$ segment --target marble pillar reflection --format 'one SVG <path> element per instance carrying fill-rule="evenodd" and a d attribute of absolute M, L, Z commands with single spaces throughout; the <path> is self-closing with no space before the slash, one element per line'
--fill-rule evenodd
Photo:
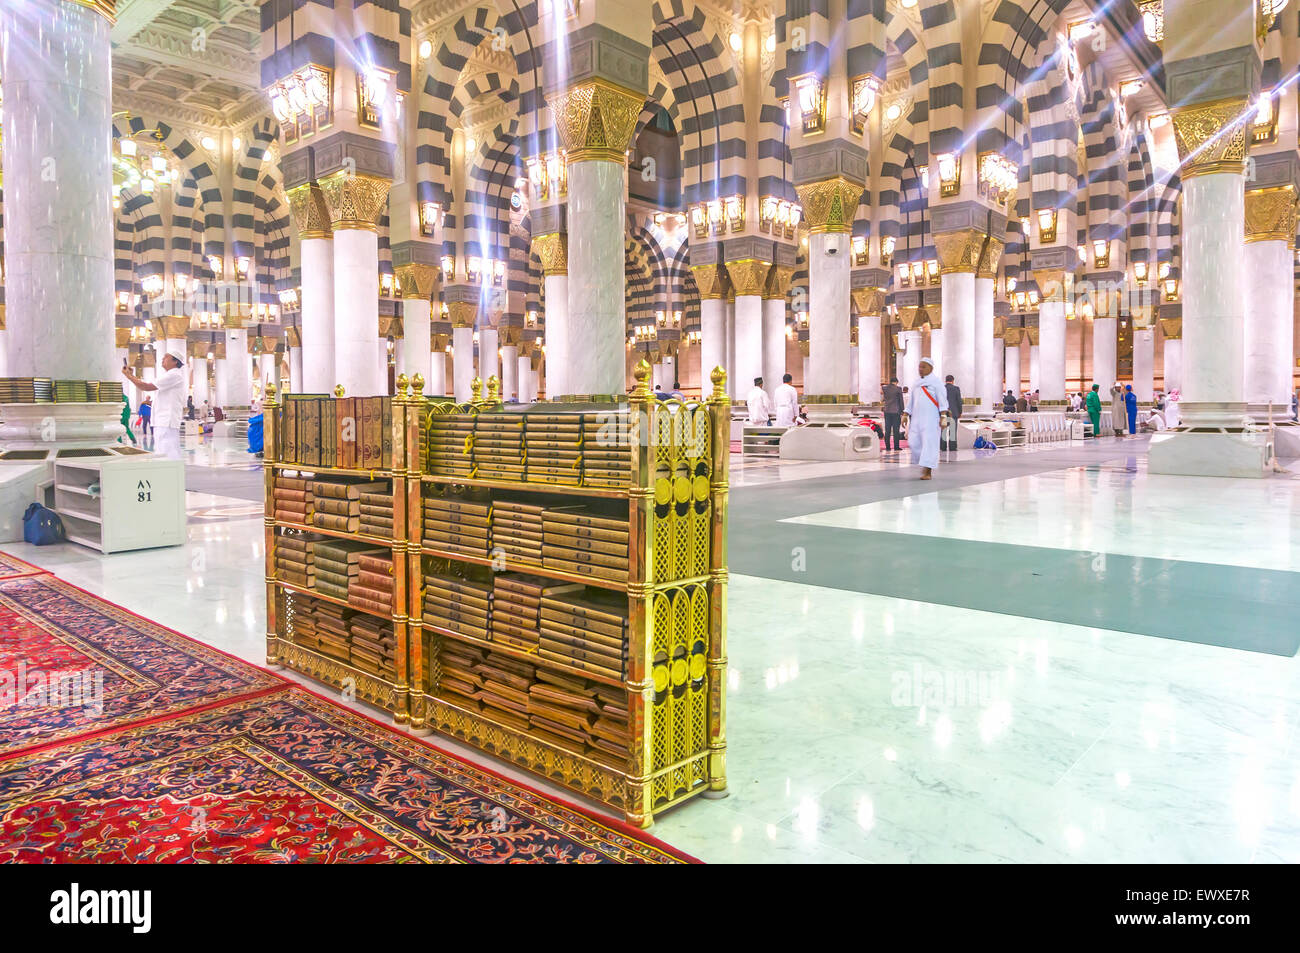
<path fill-rule="evenodd" d="M 376 285 L 378 270 L 378 233 L 368 228 L 336 228 L 333 239 L 335 355 L 335 382 L 343 385 L 346 396 L 358 397 L 388 394 L 386 343 L 378 338 L 378 298 Z M 333 392 L 332 385 L 323 392 Z"/>
<path fill-rule="evenodd" d="M 880 372 L 882 359 L 881 320 L 879 315 L 860 315 L 858 319 L 858 357 L 857 396 L 860 403 L 871 404 L 881 403 L 882 399 Z"/>
<path fill-rule="evenodd" d="M 1246 287 L 1252 290 L 1250 312 L 1244 316 L 1243 341 L 1244 358 L 1243 377 L 1244 399 L 1263 415 L 1268 404 L 1289 414 L 1295 368 L 1294 329 L 1295 312 L 1293 283 L 1294 253 L 1285 241 L 1252 241 L 1245 244 Z"/>
<path fill-rule="evenodd" d="M 1096 317 L 1093 322 L 1093 369 L 1092 380 L 1084 383 L 1085 392 L 1090 388 L 1091 383 L 1099 383 L 1102 394 L 1108 394 L 1110 388 L 1117 380 L 1117 318 Z"/>
<path fill-rule="evenodd" d="M 581 342 L 581 360 L 574 360 L 572 355 L 563 355 L 567 363 L 564 373 L 569 394 L 623 394 L 625 383 L 625 311 L 624 282 L 625 174 L 624 164 L 595 159 L 572 162 L 568 164 L 568 337 L 571 342 Z"/>
<path fill-rule="evenodd" d="M 852 257 L 844 252 L 848 236 L 832 232 L 815 232 L 809 235 L 808 259 L 809 281 L 809 342 L 812 380 L 806 386 L 806 393 L 822 395 L 850 395 L 850 363 L 847 345 L 850 337 L 850 296 Z M 837 253 L 827 254 L 827 247 L 835 248 Z"/>
<path fill-rule="evenodd" d="M 112 119 L 111 28 L 107 18 L 86 5 L 50 0 L 0 3 L 0 74 L 3 78 L 3 132 L 5 292 L 10 371 L 16 376 L 106 380 L 121 379 L 114 352 L 114 229 L 110 199 L 114 183 L 108 137 Z"/>
<path fill-rule="evenodd" d="M 569 278 L 568 274 L 547 274 L 545 278 L 545 391 L 548 399 L 553 400 L 559 396 L 576 393 L 568 384 L 569 340 L 568 299 Z M 622 338 L 620 334 L 620 355 L 622 352 Z"/>
<path fill-rule="evenodd" d="M 474 332 L 472 328 L 464 327 L 454 327 L 453 332 L 453 395 L 456 402 L 463 403 L 472 399 L 472 383 L 475 376 Z"/>
<path fill-rule="evenodd" d="M 786 372 L 786 309 L 784 297 L 763 299 L 763 354 L 762 373 L 765 383 L 765 388 L 770 396 L 774 395 L 776 387 L 782 382 L 782 377 Z"/>
<path fill-rule="evenodd" d="M 1062 301 L 1042 301 L 1040 307 L 1039 329 L 1040 333 L 1038 380 L 1036 387 L 1040 392 L 1040 401 L 1064 401 L 1066 396 L 1066 304 Z"/>
<path fill-rule="evenodd" d="M 301 240 L 302 283 L 301 303 L 302 376 L 298 385 L 303 393 L 332 393 L 337 382 L 335 375 L 335 340 L 334 243 L 332 238 L 311 238 Z"/>

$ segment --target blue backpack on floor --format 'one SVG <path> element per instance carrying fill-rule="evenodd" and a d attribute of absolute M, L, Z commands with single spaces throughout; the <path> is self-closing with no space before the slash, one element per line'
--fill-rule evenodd
<path fill-rule="evenodd" d="M 38 503 L 32 503 L 25 512 L 23 520 L 25 542 L 38 546 L 59 543 L 66 540 L 66 532 L 60 517 L 53 511 Z"/>

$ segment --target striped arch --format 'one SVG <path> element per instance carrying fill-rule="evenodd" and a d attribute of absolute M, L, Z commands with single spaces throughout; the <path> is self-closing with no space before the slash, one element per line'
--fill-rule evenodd
<path fill-rule="evenodd" d="M 897 208 L 898 214 L 894 217 L 882 215 L 880 223 L 880 235 L 895 237 L 897 247 L 906 247 L 909 234 L 914 250 L 925 244 L 920 218 L 928 207 L 928 198 L 923 191 L 917 192 L 918 179 L 912 168 L 921 168 L 928 164 L 929 158 L 925 118 L 928 112 L 928 103 L 922 95 L 912 100 L 910 112 L 900 118 L 895 125 L 885 131 L 886 136 L 880 170 L 880 191 L 875 205 L 883 211 Z"/>
<path fill-rule="evenodd" d="M 278 299 L 277 281 L 290 276 L 291 232 L 291 217 L 278 162 L 269 162 L 263 166 L 254 191 L 254 205 L 256 212 L 255 231 L 257 274 L 261 299 L 265 303 L 275 303 Z"/>
<path fill-rule="evenodd" d="M 646 247 L 633 235 L 626 235 L 625 240 L 625 285 L 626 317 L 629 327 L 640 324 L 653 325 L 655 321 L 654 272 Z"/>
<path fill-rule="evenodd" d="M 167 251 L 160 205 L 151 196 L 125 189 L 121 194 L 121 205 L 119 215 L 130 223 L 132 236 L 131 248 L 134 274 L 136 282 L 146 276 L 165 275 Z"/>
<path fill-rule="evenodd" d="M 669 265 L 655 236 L 643 225 L 629 223 L 630 236 L 640 247 L 647 262 L 652 277 L 652 310 L 660 310 L 669 311 L 673 310 L 669 293 L 670 282 Z"/>
<path fill-rule="evenodd" d="M 1155 256 L 1158 263 L 1170 263 L 1174 277 L 1178 277 L 1178 258 L 1180 201 L 1182 192 L 1181 178 L 1175 173 L 1169 173 L 1163 182 L 1157 179 L 1156 190 L 1158 197 L 1156 201 L 1156 229 Z"/>
<path fill-rule="evenodd" d="M 234 177 L 232 221 L 233 246 L 232 253 L 234 257 L 255 257 L 257 246 L 256 188 L 269 147 L 278 137 L 278 124 L 268 117 L 258 122 L 251 128 L 244 144 L 244 151 L 237 161 Z"/>
<path fill-rule="evenodd" d="M 1078 118 L 1077 83 L 1070 75 L 1069 47 L 1052 34 L 1044 41 L 1042 66 L 1035 70 L 1035 78 L 1027 87 L 1027 102 L 1030 117 L 1032 208 L 1072 210 L 1076 201 L 1077 179 Z M 1069 242 L 1074 236 L 1061 236 L 1062 243 Z"/>
<path fill-rule="evenodd" d="M 191 278 L 201 274 L 202 262 L 202 228 L 198 218 L 198 186 L 190 176 L 184 175 L 181 181 L 172 185 L 172 208 L 169 256 L 173 275 L 184 275 Z"/>
<path fill-rule="evenodd" d="M 1118 112 L 1116 98 L 1099 63 L 1093 62 L 1084 71 L 1084 104 L 1080 114 L 1087 164 L 1087 176 L 1080 184 L 1081 195 L 1086 195 L 1086 241 L 1107 240 L 1124 240 L 1124 224 L 1127 201 L 1127 186 L 1123 170 L 1123 131 L 1117 126 Z M 1122 250 L 1116 261 L 1123 260 Z"/>
<path fill-rule="evenodd" d="M 477 159 L 469 164 L 466 186 L 465 206 L 468 210 L 463 230 L 464 240 L 463 252 L 466 256 L 477 255 L 485 259 L 509 261 L 511 214 L 510 198 L 518 178 L 523 174 L 516 137 L 517 118 L 495 127 L 490 140 L 479 143 Z M 510 275 L 507 281 L 517 289 L 523 286 L 520 276 Z"/>
<path fill-rule="evenodd" d="M 929 78 L 929 140 L 932 155 L 962 151 L 965 99 L 963 86 L 961 26 L 957 16 L 955 0 L 921 0 L 921 16 L 925 29 Z"/>
<path fill-rule="evenodd" d="M 896 11 L 889 24 L 888 44 L 894 81 L 890 85 L 891 90 L 897 86 L 899 61 L 906 78 L 899 89 L 883 98 L 882 107 L 886 112 L 892 103 L 900 106 L 903 112 L 895 122 L 885 118 L 882 133 L 883 152 L 879 172 L 879 188 L 874 204 L 879 211 L 878 228 L 880 236 L 892 236 L 902 245 L 906 236 L 902 211 L 904 173 L 910 157 L 920 166 L 929 162 L 928 127 L 929 104 L 927 92 L 929 69 L 925 47 L 906 17 Z M 900 214 L 889 216 L 889 210 L 897 210 Z"/>
<path fill-rule="evenodd" d="M 678 131 L 682 144 L 682 182 L 684 203 L 688 205 L 728 195 L 746 194 L 747 184 L 745 169 L 747 151 L 741 90 L 726 42 L 708 22 L 704 12 L 688 0 L 657 0 L 652 6 L 654 29 L 650 55 L 671 84 L 680 109 Z"/>
<path fill-rule="evenodd" d="M 1127 209 L 1127 248 L 1129 260 L 1150 265 L 1153 258 L 1151 250 L 1154 233 L 1154 212 L 1155 206 L 1154 181 L 1146 136 L 1136 134 L 1129 149 L 1127 167 L 1129 201 Z"/>

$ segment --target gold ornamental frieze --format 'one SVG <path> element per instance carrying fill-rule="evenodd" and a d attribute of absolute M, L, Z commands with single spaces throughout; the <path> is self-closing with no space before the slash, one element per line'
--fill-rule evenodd
<path fill-rule="evenodd" d="M 286 191 L 290 209 L 300 240 L 332 238 L 330 212 L 321 189 L 316 183 L 309 182 Z"/>
<path fill-rule="evenodd" d="M 545 276 L 567 275 L 567 235 L 563 233 L 552 233 L 537 236 L 532 239 L 532 250 L 539 258 Z"/>
<path fill-rule="evenodd" d="M 447 306 L 449 317 L 453 328 L 473 328 L 477 317 L 478 305 L 474 302 L 449 302 Z"/>
<path fill-rule="evenodd" d="M 396 275 L 401 287 L 401 294 L 404 299 L 428 300 L 439 291 L 439 268 L 434 265 L 422 263 L 411 263 L 395 267 Z"/>
<path fill-rule="evenodd" d="M 701 300 L 720 300 L 724 297 L 725 289 L 725 276 L 720 270 L 719 265 L 692 265 L 691 269 Z"/>
<path fill-rule="evenodd" d="M 878 316 L 883 312 L 886 301 L 886 289 L 865 287 L 851 290 L 851 297 L 859 315 L 864 316 Z"/>
<path fill-rule="evenodd" d="M 1249 146 L 1247 135 L 1249 124 L 1245 119 L 1248 105 L 1244 96 L 1226 99 L 1179 108 L 1173 111 L 1172 119 L 1183 179 L 1205 174 L 1228 173 L 1242 174 Z"/>
<path fill-rule="evenodd" d="M 392 180 L 363 173 L 340 170 L 320 180 L 319 186 L 328 210 L 330 225 L 335 230 L 355 229 L 377 231 L 379 217 L 386 204 Z"/>
<path fill-rule="evenodd" d="M 829 232 L 850 232 L 864 186 L 860 183 L 854 182 L 841 176 L 825 180 L 796 186 L 804 217 L 812 233 Z"/>
<path fill-rule="evenodd" d="M 794 266 L 774 265 L 769 271 L 763 294 L 764 299 L 784 299 L 788 294 L 793 275 L 796 270 Z"/>
<path fill-rule="evenodd" d="M 921 329 L 925 322 L 925 315 L 921 308 L 914 306 L 906 306 L 898 308 L 898 315 L 902 331 L 916 331 Z"/>
<path fill-rule="evenodd" d="M 1288 185 L 1280 187 L 1252 190 L 1245 192 L 1245 239 L 1246 243 L 1271 241 L 1285 241 L 1289 247 L 1294 248 L 1297 223 L 1296 196 L 1293 186 Z"/>
<path fill-rule="evenodd" d="M 753 259 L 744 259 L 725 263 L 727 275 L 736 296 L 757 296 L 762 294 L 766 284 L 768 272 L 772 263 Z"/>
<path fill-rule="evenodd" d="M 1182 317 L 1175 317 L 1173 318 L 1161 318 L 1159 321 L 1163 336 L 1167 340 L 1180 340 L 1182 336 Z"/>
<path fill-rule="evenodd" d="M 976 272 L 980 253 L 984 240 L 983 233 L 975 229 L 963 229 L 958 231 L 936 234 L 933 239 L 941 273 L 946 274 L 968 273 L 972 274 Z"/>
<path fill-rule="evenodd" d="M 570 87 L 548 98 L 554 119 L 566 151 L 566 159 L 568 163 L 596 160 L 623 163 L 645 100 L 644 96 L 603 81 L 592 79 Z"/>

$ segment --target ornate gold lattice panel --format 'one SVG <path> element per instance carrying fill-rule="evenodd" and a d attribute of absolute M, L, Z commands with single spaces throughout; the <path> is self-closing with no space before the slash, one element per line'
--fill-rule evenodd
<path fill-rule="evenodd" d="M 654 519 L 653 524 L 654 556 L 650 581 L 659 582 L 703 576 L 708 572 L 710 545 L 710 500 L 709 496 L 711 435 L 708 409 L 671 400 L 652 407 L 651 448 L 654 473 Z"/>
<path fill-rule="evenodd" d="M 707 741 L 708 701 L 706 660 L 709 630 L 709 600 L 706 586 L 689 586 L 655 593 L 652 599 L 652 674 L 656 696 L 651 711 L 652 771 L 655 775 L 652 796 L 652 807 L 680 799 L 707 779 Z"/>

